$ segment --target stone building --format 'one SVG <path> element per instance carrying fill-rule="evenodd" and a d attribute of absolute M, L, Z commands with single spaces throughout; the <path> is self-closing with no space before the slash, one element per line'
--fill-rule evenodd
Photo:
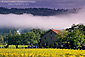
<path fill-rule="evenodd" d="M 49 31 L 44 34 L 41 38 L 41 41 L 40 46 L 42 47 L 46 47 L 44 48 L 49 47 L 56 47 L 56 43 L 55 42 L 56 38 L 56 34 L 60 31 L 59 30 L 51 29 Z"/>

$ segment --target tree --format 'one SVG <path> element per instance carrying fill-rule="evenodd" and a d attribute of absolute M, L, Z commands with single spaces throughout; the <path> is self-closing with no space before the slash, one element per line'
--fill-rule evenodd
<path fill-rule="evenodd" d="M 0 35 L 0 45 L 4 44 L 4 40 L 2 35 Z"/>
<path fill-rule="evenodd" d="M 9 44 L 10 46 L 12 42 L 12 37 L 11 30 L 9 30 L 9 33 L 6 37 L 7 43 L 5 47 L 6 48 L 8 48 Z"/>
<path fill-rule="evenodd" d="M 42 36 L 38 33 L 36 33 L 36 38 L 37 42 L 36 45 L 39 46 L 40 40 L 40 36 Z"/>
<path fill-rule="evenodd" d="M 56 42 L 55 40 L 57 47 L 59 47 L 63 46 L 66 47 L 63 45 L 66 45 L 67 48 L 67 46 L 66 43 L 67 44 L 69 39 L 68 36 L 69 33 L 65 30 L 61 31 L 59 31 L 56 36 Z"/>
<path fill-rule="evenodd" d="M 28 35 L 28 39 L 30 42 L 30 44 L 31 46 L 37 44 L 38 42 L 36 38 L 36 34 L 33 32 L 28 32 L 27 35 Z"/>
<path fill-rule="evenodd" d="M 7 35 L 9 34 L 5 33 L 3 36 L 4 42 L 4 44 L 7 44 L 8 40 Z"/>
<path fill-rule="evenodd" d="M 67 28 L 66 30 L 70 33 L 68 36 L 69 39 L 70 37 L 70 43 L 72 47 L 70 48 L 76 47 L 74 46 L 79 47 L 83 47 L 83 45 L 85 49 L 85 25 L 81 24 L 76 24 L 78 25 L 73 24 L 71 28 Z M 74 41 L 73 42 L 73 40 L 74 40 Z"/>
<path fill-rule="evenodd" d="M 39 43 L 38 42 L 36 38 L 36 36 L 34 32 L 27 32 L 29 33 L 25 33 L 21 35 L 22 40 L 23 44 L 27 44 L 31 46 L 37 44 L 35 43 Z"/>
<path fill-rule="evenodd" d="M 11 30 L 9 30 L 9 34 L 7 36 L 7 41 L 8 41 L 6 46 L 4 47 L 7 48 L 8 48 L 9 45 L 15 45 L 17 49 L 20 42 L 20 35 L 14 31 L 14 34 L 11 33 Z"/>
<path fill-rule="evenodd" d="M 56 43 L 58 44 L 59 48 L 62 44 L 64 47 L 70 48 L 74 48 L 73 47 L 77 48 L 81 48 L 85 41 L 84 37 L 85 39 L 85 35 L 80 31 L 78 30 L 80 29 L 75 29 L 71 32 L 67 32 L 66 30 L 62 31 L 65 33 L 63 35 L 60 31 L 56 36 Z M 60 45 L 60 46 L 59 46 L 59 45 Z"/>
<path fill-rule="evenodd" d="M 72 33 L 71 31 L 69 38 L 70 38 L 70 43 L 73 44 L 72 47 L 77 47 L 75 48 L 82 47 L 82 43 L 85 41 L 84 37 L 85 39 L 85 35 L 80 31 L 78 30 L 80 29 L 74 29 Z"/>
<path fill-rule="evenodd" d="M 12 41 L 12 34 L 10 29 L 9 32 L 9 33 L 7 37 L 8 37 L 8 45 L 11 45 Z"/>
<path fill-rule="evenodd" d="M 20 43 L 20 34 L 18 34 L 18 33 L 14 31 L 14 34 L 12 36 L 11 40 L 12 40 L 11 44 L 15 45 L 17 49 L 18 47 L 18 46 Z"/>
<path fill-rule="evenodd" d="M 41 35 L 45 33 L 46 31 L 38 29 L 33 29 L 30 31 L 35 33 L 35 34 L 39 33 Z"/>
<path fill-rule="evenodd" d="M 69 32 L 73 32 L 74 29 L 80 29 L 78 30 L 82 32 L 83 33 L 84 33 L 85 36 L 85 25 L 81 24 L 77 24 L 77 25 L 74 24 L 70 27 L 72 28 L 69 28 L 65 29 Z"/>
<path fill-rule="evenodd" d="M 32 29 L 31 32 L 34 32 L 36 36 L 36 40 L 39 42 L 35 45 L 38 45 L 40 48 L 40 39 L 41 37 L 46 31 L 38 29 Z"/>

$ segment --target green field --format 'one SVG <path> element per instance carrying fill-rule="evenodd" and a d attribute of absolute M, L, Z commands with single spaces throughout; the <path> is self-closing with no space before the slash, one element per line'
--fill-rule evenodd
<path fill-rule="evenodd" d="M 17 47 L 14 45 L 9 45 L 8 49 L 9 48 L 15 49 Z M 23 48 L 28 47 L 28 45 L 18 45 L 18 47 Z M 5 48 L 3 47 L 7 45 L 0 45 L 0 48 Z"/>

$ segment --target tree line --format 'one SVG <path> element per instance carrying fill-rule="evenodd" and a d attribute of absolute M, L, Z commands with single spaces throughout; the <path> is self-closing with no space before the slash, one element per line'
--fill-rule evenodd
<path fill-rule="evenodd" d="M 38 29 L 32 29 L 31 31 L 26 33 L 20 34 L 14 31 L 15 32 L 12 34 L 10 29 L 9 32 L 7 35 L 5 35 L 5 38 L 3 38 L 4 36 L 1 35 L 0 38 L 0 43 L 3 44 L 8 44 L 4 47 L 7 48 L 8 48 L 9 45 L 15 45 L 17 49 L 18 47 L 18 45 L 26 45 L 31 46 L 36 45 L 34 46 L 39 46 L 40 40 L 40 36 L 44 34 L 45 32 L 45 31 Z"/>
<path fill-rule="evenodd" d="M 73 49 L 74 48 L 78 48 L 85 49 L 85 25 L 81 24 L 77 24 L 77 25 L 74 24 L 70 27 L 72 28 L 67 28 L 62 31 L 61 31 L 57 34 L 56 35 L 56 40 L 54 41 L 56 44 L 58 49 L 59 48 L 69 48 Z M 37 46 L 39 47 L 41 38 L 42 35 L 45 34 L 46 31 L 38 29 L 32 29 L 30 32 L 19 34 L 18 33 L 14 31 L 13 35 L 11 32 L 11 30 L 9 30 L 9 33 L 5 35 L 4 36 L 0 35 L 0 44 L 7 44 L 6 47 L 7 49 L 9 45 L 15 45 L 17 49 L 18 47 L 18 45 L 23 45 L 34 46 L 32 45 Z"/>
<path fill-rule="evenodd" d="M 56 41 L 55 41 L 58 46 L 58 47 L 63 48 L 69 48 L 73 49 L 77 48 L 78 50 L 78 48 L 83 49 L 85 49 L 85 26 L 82 24 L 76 24 L 78 25 L 73 24 L 71 28 L 68 28 L 62 31 L 64 32 L 63 35 L 60 31 L 56 36 Z M 62 45 L 62 47 L 60 46 L 58 45 Z"/>

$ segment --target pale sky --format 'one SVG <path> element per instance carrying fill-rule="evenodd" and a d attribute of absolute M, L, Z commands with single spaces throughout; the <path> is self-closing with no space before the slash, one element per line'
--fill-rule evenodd
<path fill-rule="evenodd" d="M 32 7 L 37 8 L 44 8 L 42 7 L 47 8 L 57 8 L 55 9 L 60 8 L 80 8 L 84 6 L 85 4 L 85 0 L 0 0 L 0 7 L 6 7 L 11 8 L 15 7 L 20 8 L 28 8 L 29 7 L 34 8 Z"/>

